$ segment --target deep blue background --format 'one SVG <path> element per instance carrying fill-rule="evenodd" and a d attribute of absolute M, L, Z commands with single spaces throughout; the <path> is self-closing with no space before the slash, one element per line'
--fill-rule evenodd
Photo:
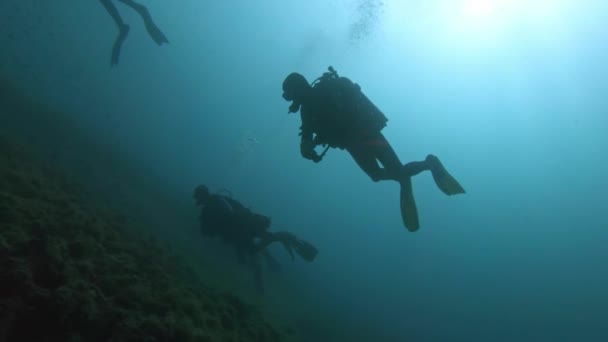
<path fill-rule="evenodd" d="M 608 4 L 592 0 L 495 3 L 500 7 L 486 14 L 466 16 L 465 1 L 330 1 L 326 0 L 288 1 L 143 1 L 171 43 L 159 48 L 148 37 L 138 16 L 122 4 L 117 5 L 131 27 L 119 67 L 109 69 L 109 54 L 117 29 L 98 1 L 58 1 L 5 0 L 0 3 L 1 70 L 52 105 L 74 113 L 79 125 L 96 139 L 146 166 L 174 194 L 188 199 L 194 186 L 204 182 L 214 190 L 227 188 L 241 201 L 272 217 L 274 229 L 288 229 L 317 245 L 321 251 L 315 264 L 296 263 L 286 276 L 302 287 L 286 300 L 292 310 L 322 310 L 355 332 L 360 329 L 393 341 L 606 341 L 608 313 L 608 224 L 605 194 L 608 187 L 606 68 Z M 390 119 L 384 133 L 404 162 L 423 159 L 428 152 L 438 155 L 469 193 L 449 199 L 437 190 L 428 173 L 413 180 L 422 226 L 418 233 L 408 233 L 401 224 L 396 183 L 372 183 L 343 150 L 330 150 L 322 163 L 314 164 L 299 157 L 299 115 L 287 115 L 288 104 L 281 99 L 281 81 L 294 70 L 313 80 L 330 65 L 356 82 Z"/>

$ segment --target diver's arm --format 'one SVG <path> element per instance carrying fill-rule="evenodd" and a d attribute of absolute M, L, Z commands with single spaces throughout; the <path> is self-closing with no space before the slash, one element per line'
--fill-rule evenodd
<path fill-rule="evenodd" d="M 300 146 L 300 151 L 302 156 L 306 159 L 314 160 L 316 153 L 314 149 L 315 145 L 311 135 L 309 136 L 305 136 L 303 134 L 301 139 Z"/>
<path fill-rule="evenodd" d="M 309 117 L 305 113 L 301 111 L 302 124 L 300 128 L 301 130 L 301 134 L 300 151 L 302 156 L 306 159 L 312 160 L 316 162 L 321 161 L 318 155 L 314 149 L 316 145 L 313 138 L 313 133 L 310 127 Z"/>

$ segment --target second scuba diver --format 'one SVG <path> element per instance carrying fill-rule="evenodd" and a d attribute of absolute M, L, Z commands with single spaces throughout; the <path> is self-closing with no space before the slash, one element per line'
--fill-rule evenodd
<path fill-rule="evenodd" d="M 272 221 L 269 217 L 256 213 L 245 207 L 238 201 L 229 196 L 222 195 L 217 193 L 212 194 L 206 186 L 200 185 L 195 188 L 193 196 L 197 205 L 201 207 L 200 219 L 201 231 L 205 237 L 219 237 L 226 243 L 234 247 L 239 262 L 250 267 L 253 271 L 255 285 L 259 293 L 263 293 L 264 289 L 261 274 L 260 256 L 265 260 L 270 269 L 277 270 L 281 267 L 266 247 L 274 242 L 280 242 L 294 260 L 297 253 L 304 261 L 312 262 L 316 257 L 319 251 L 311 244 L 298 238 L 293 234 L 285 231 L 273 232 L 268 231 Z"/>

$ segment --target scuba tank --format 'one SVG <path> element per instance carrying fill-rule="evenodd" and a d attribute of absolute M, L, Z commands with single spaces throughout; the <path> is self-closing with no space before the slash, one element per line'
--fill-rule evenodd
<path fill-rule="evenodd" d="M 385 127 L 388 120 L 386 117 L 368 97 L 361 91 L 361 87 L 356 83 L 345 77 L 340 77 L 335 69 L 329 65 L 328 71 L 314 81 L 311 86 L 318 89 L 327 95 L 331 106 L 333 106 L 332 114 L 334 120 L 340 124 L 341 128 L 358 134 L 365 132 L 375 133 L 380 131 Z"/>

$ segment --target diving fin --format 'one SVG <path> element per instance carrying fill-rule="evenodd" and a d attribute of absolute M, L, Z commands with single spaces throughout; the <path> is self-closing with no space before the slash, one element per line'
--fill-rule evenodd
<path fill-rule="evenodd" d="M 284 247 L 290 255 L 293 262 L 295 260 L 295 256 L 294 254 L 293 247 L 289 244 L 286 242 L 282 241 L 282 243 Z"/>
<path fill-rule="evenodd" d="M 144 15 L 142 15 L 142 16 L 144 20 L 144 24 L 147 31 L 150 36 L 157 44 L 157 45 L 161 45 L 164 43 L 169 43 L 168 39 L 166 37 L 163 33 L 153 21 L 150 15 L 146 10 Z"/>
<path fill-rule="evenodd" d="M 410 232 L 416 232 L 419 228 L 419 221 L 417 209 L 413 194 L 411 178 L 408 177 L 407 179 L 400 182 L 401 189 L 400 190 L 400 206 L 402 219 L 405 226 Z"/>
<path fill-rule="evenodd" d="M 465 191 L 464 189 L 453 176 L 450 175 L 440 161 L 439 158 L 430 154 L 426 157 L 426 161 L 428 164 L 434 180 L 439 189 L 447 195 L 463 194 Z"/>
<path fill-rule="evenodd" d="M 313 261 L 318 253 L 318 249 L 311 244 L 303 240 L 298 240 L 296 244 L 294 246 L 295 251 L 297 252 L 300 257 L 306 261 L 311 262 Z"/>
<path fill-rule="evenodd" d="M 124 25 L 119 25 L 119 34 L 116 39 L 113 46 L 111 58 L 111 66 L 115 66 L 118 65 L 120 57 L 122 45 L 125 40 L 126 39 L 130 29 L 128 25 L 122 24 Z"/>

